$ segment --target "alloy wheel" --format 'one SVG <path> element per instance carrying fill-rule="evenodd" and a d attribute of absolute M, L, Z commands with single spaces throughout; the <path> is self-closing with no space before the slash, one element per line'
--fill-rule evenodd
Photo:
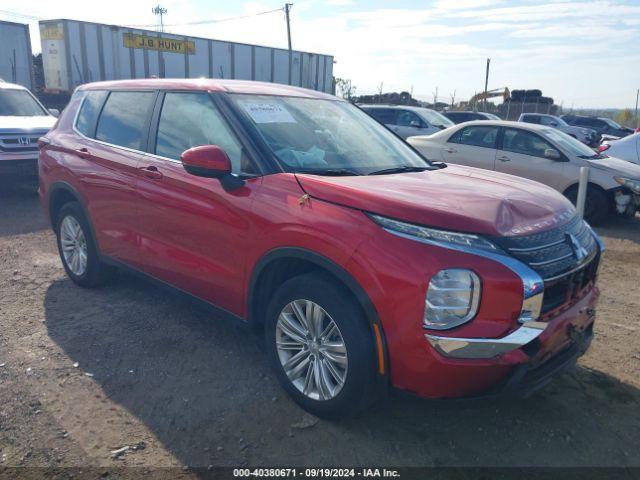
<path fill-rule="evenodd" d="M 88 254 L 86 238 L 81 226 L 77 220 L 72 216 L 68 215 L 62 221 L 60 225 L 60 240 L 63 257 L 65 264 L 74 275 L 78 276 L 82 276 L 85 272 L 87 268 L 87 262 Z"/>
<path fill-rule="evenodd" d="M 309 300 L 298 299 L 291 302 L 283 308 L 278 318 L 275 332 L 277 353 L 285 373 L 293 385 L 304 395 L 312 399 L 321 401 L 333 399 L 338 395 L 344 385 L 347 376 L 348 362 L 346 345 L 337 324 L 321 306 Z"/>

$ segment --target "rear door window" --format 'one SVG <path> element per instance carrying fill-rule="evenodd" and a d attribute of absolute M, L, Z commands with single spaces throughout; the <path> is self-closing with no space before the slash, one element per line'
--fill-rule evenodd
<path fill-rule="evenodd" d="M 102 90 L 100 91 L 90 91 L 86 94 L 77 117 L 76 124 L 76 129 L 81 133 L 87 137 L 94 138 L 97 120 L 101 108 L 108 93 L 107 91 Z"/>
<path fill-rule="evenodd" d="M 496 148 L 496 142 L 498 131 L 498 127 L 490 126 L 473 125 L 463 128 L 454 134 L 447 142 L 452 143 L 490 148 Z"/>
<path fill-rule="evenodd" d="M 144 150 L 146 146 L 144 143 L 146 139 L 149 123 L 149 117 L 155 96 L 155 92 L 135 92 L 113 91 L 108 97 L 98 121 L 95 139 L 108 143 L 137 150 Z"/>

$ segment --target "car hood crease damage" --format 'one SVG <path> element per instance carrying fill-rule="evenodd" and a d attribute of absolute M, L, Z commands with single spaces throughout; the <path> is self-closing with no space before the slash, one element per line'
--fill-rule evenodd
<path fill-rule="evenodd" d="M 500 235 L 510 236 L 528 234 L 554 227 L 573 217 L 575 210 L 570 202 L 550 188 L 528 180 L 467 167 L 451 165 L 445 169 L 431 171 L 373 176 L 355 176 L 331 177 L 306 174 L 297 174 L 300 184 L 306 193 L 315 198 L 421 225 L 493 236 Z"/>

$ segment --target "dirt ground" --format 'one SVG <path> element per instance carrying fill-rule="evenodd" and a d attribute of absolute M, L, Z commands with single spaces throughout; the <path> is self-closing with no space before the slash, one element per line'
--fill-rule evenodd
<path fill-rule="evenodd" d="M 396 395 L 359 418 L 336 422 L 319 421 L 309 416 L 288 399 L 269 370 L 259 341 L 240 327 L 211 317 L 184 300 L 130 276 L 119 274 L 113 282 L 98 291 L 78 288 L 65 276 L 55 248 L 54 237 L 40 209 L 34 188 L 0 186 L 0 467 L 28 467 L 93 466 L 104 476 L 121 466 L 160 467 L 348 465 L 423 466 L 640 466 L 640 218 L 614 221 L 600 232 L 607 247 L 599 281 L 602 293 L 592 347 L 576 368 L 528 399 L 473 402 L 428 402 Z M 111 451 L 129 444 L 140 446 L 114 459 Z"/>

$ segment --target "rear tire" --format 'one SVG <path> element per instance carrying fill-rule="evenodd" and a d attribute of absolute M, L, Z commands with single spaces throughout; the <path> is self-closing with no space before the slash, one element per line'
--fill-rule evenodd
<path fill-rule="evenodd" d="M 88 221 L 79 203 L 71 202 L 64 205 L 60 210 L 56 218 L 56 231 L 58 249 L 64 269 L 73 282 L 83 287 L 92 288 L 102 285 L 108 278 L 114 269 L 100 260 L 96 243 L 91 232 Z"/>
<path fill-rule="evenodd" d="M 612 203 L 605 192 L 596 187 L 588 186 L 586 196 L 584 218 L 590 224 L 596 226 L 603 224 L 608 218 L 612 210 Z M 577 187 L 572 187 L 565 195 L 574 205 L 576 205 L 578 189 Z"/>
<path fill-rule="evenodd" d="M 265 329 L 265 340 L 269 359 L 283 388 L 302 408 L 319 417 L 333 419 L 354 415 L 368 407 L 375 399 L 375 362 L 374 345 L 370 329 L 364 314 L 355 300 L 335 279 L 321 273 L 310 273 L 293 278 L 282 284 L 275 294 L 267 310 Z"/>

